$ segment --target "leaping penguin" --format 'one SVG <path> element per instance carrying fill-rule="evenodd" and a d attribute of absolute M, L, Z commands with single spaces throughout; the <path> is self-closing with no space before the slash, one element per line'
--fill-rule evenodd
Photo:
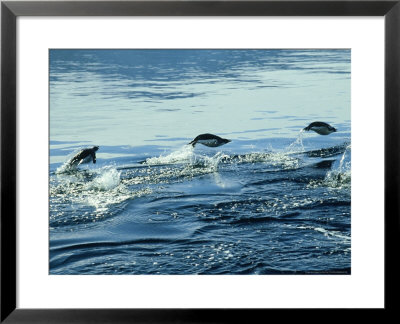
<path fill-rule="evenodd" d="M 335 128 L 324 122 L 323 122 L 315 121 L 317 122 L 313 122 L 303 129 L 306 131 L 310 131 L 311 130 L 321 135 L 328 135 L 332 133 L 337 131 Z"/>
<path fill-rule="evenodd" d="M 199 135 L 192 140 L 188 145 L 191 144 L 193 147 L 198 143 L 202 144 L 209 147 L 217 147 L 228 143 L 232 141 L 231 140 L 222 138 L 216 135 L 205 133 L 207 134 L 203 134 Z"/>
<path fill-rule="evenodd" d="M 91 148 L 85 148 L 80 151 L 73 157 L 71 159 L 68 163 L 70 166 L 74 166 L 75 167 L 81 165 L 79 164 L 89 163 L 91 162 L 96 163 L 96 153 L 95 153 L 99 148 L 99 146 L 95 146 Z"/>

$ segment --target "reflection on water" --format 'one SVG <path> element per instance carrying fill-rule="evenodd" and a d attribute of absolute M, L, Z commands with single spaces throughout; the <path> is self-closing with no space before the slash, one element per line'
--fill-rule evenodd
<path fill-rule="evenodd" d="M 102 50 L 55 50 L 50 52 L 50 101 L 51 141 L 85 141 L 116 146 L 137 146 L 146 145 L 148 140 L 153 140 L 153 144 L 166 145 L 171 144 L 157 139 L 188 139 L 205 132 L 215 133 L 242 139 L 294 136 L 308 122 L 316 118 L 331 122 L 341 129 L 349 130 L 350 114 L 350 52 L 345 50 L 298 51 L 288 50 L 163 50 L 120 50 L 116 51 Z"/>

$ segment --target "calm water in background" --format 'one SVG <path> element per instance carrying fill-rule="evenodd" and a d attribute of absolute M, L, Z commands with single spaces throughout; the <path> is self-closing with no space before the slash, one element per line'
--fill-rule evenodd
<path fill-rule="evenodd" d="M 350 50 L 50 50 L 50 216 L 50 274 L 278 274 L 309 273 L 348 274 L 351 268 L 351 224 L 350 67 Z M 65 162 L 81 148 L 99 145 L 96 164 L 82 165 L 76 172 L 63 172 Z M 199 145 L 194 148 L 186 144 L 199 134 L 209 132 L 231 139 L 231 143 L 214 149 Z M 325 121 L 336 127 L 339 132 L 324 136 L 300 130 L 315 120 Z"/>

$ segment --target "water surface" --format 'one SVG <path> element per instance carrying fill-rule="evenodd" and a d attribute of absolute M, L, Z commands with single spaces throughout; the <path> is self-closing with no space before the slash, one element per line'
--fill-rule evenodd
<path fill-rule="evenodd" d="M 50 50 L 50 216 L 50 274 L 349 274 L 351 270 L 351 216 L 350 50 Z M 65 172 L 65 162 L 82 148 L 100 145 L 96 164 L 81 165 L 78 170 Z M 200 133 L 213 133 L 233 141 L 216 148 L 186 145 Z M 338 132 L 325 136 L 301 130 L 314 120 L 325 121 L 336 127 Z"/>

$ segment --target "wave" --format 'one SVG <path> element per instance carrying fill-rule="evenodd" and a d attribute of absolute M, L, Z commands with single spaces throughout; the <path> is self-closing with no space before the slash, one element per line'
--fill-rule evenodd
<path fill-rule="evenodd" d="M 190 181 L 194 178 L 209 174 L 219 175 L 219 171 L 238 173 L 243 171 L 237 165 L 244 164 L 257 164 L 261 166 L 245 172 L 250 172 L 253 179 L 241 184 L 242 188 L 250 193 L 254 190 L 264 190 L 263 186 L 275 183 L 285 183 L 289 182 L 306 183 L 308 188 L 324 186 L 337 189 L 349 189 L 351 184 L 351 145 L 345 143 L 333 147 L 305 152 L 252 152 L 244 154 L 229 154 L 219 151 L 211 155 L 199 154 L 190 146 L 186 145 L 180 149 L 165 155 L 149 158 L 139 164 L 132 166 L 107 166 L 96 169 L 66 169 L 64 164 L 50 178 L 50 225 L 54 227 L 86 223 L 93 223 L 110 218 L 124 210 L 130 200 L 144 196 L 148 196 L 155 192 L 163 192 L 165 185 Z M 256 202 L 258 208 L 272 210 L 277 213 L 285 212 L 289 208 L 311 203 L 308 199 L 301 201 L 278 202 L 271 200 L 262 202 Z M 236 202 L 231 206 L 226 208 L 247 209 L 246 204 L 254 213 L 254 203 L 251 199 L 246 202 Z M 326 159 L 314 161 L 300 156 L 325 158 L 339 154 L 343 154 L 340 159 Z M 215 208 L 225 209 L 224 206 L 215 206 Z M 263 173 L 270 173 L 266 177 Z"/>
<path fill-rule="evenodd" d="M 350 190 L 351 184 L 351 145 L 347 144 L 340 147 L 340 151 L 342 155 L 340 160 L 335 160 L 332 165 L 332 170 L 328 171 L 325 177 L 322 181 L 311 181 L 309 185 L 313 187 L 323 185 L 332 188 L 341 189 L 345 188 Z"/>
<path fill-rule="evenodd" d="M 168 154 L 150 158 L 140 162 L 142 165 L 151 166 L 162 166 L 174 164 L 184 164 L 187 166 L 194 168 L 208 168 L 210 172 L 217 171 L 219 164 L 233 164 L 256 163 L 266 163 L 271 166 L 280 167 L 285 169 L 290 168 L 295 168 L 299 166 L 300 158 L 291 156 L 285 152 L 252 152 L 244 154 L 232 154 L 230 155 L 220 151 L 212 155 L 201 154 L 197 154 L 191 146 L 186 145 L 182 148 Z"/>
<path fill-rule="evenodd" d="M 330 230 L 320 227 L 312 226 L 306 226 L 300 225 L 302 226 L 296 226 L 297 229 L 308 230 L 310 230 L 318 232 L 322 234 L 327 237 L 330 237 L 338 239 L 346 243 L 350 243 L 351 239 L 351 236 L 349 235 L 345 235 L 341 234 L 344 232 L 340 231 Z"/>
<path fill-rule="evenodd" d="M 141 161 L 142 164 L 151 166 L 154 165 L 163 165 L 179 163 L 190 163 L 194 157 L 195 156 L 193 148 L 191 145 L 185 145 L 180 149 L 169 154 L 165 155 L 161 155 L 158 157 L 154 157 L 148 158 L 144 161 Z"/>
<path fill-rule="evenodd" d="M 346 142 L 345 143 L 331 147 L 308 151 L 304 152 L 303 154 L 309 157 L 317 157 L 324 158 L 336 156 L 345 153 L 348 148 L 350 144 Z"/>
<path fill-rule="evenodd" d="M 142 165 L 151 166 L 160 166 L 174 164 L 188 164 L 194 166 L 205 167 L 212 166 L 217 167 L 218 163 L 232 164 L 249 163 L 267 163 L 273 166 L 280 166 L 283 168 L 297 168 L 300 164 L 302 155 L 307 157 L 320 158 L 327 158 L 336 156 L 345 153 L 351 145 L 347 142 L 327 148 L 305 151 L 300 134 L 299 138 L 282 151 L 256 152 L 251 152 L 243 154 L 229 154 L 219 151 L 213 155 L 209 156 L 204 154 L 196 154 L 192 146 L 186 145 L 178 150 L 165 155 L 161 155 L 157 157 L 152 157 L 140 162 Z M 296 149 L 299 145 L 300 150 Z"/>
<path fill-rule="evenodd" d="M 92 171 L 77 171 L 73 173 L 60 174 L 50 179 L 50 226 L 55 227 L 67 225 L 72 225 L 88 223 L 94 223 L 108 218 L 123 210 L 127 201 L 151 193 L 150 188 L 142 188 L 135 190 L 128 188 L 121 180 L 121 173 L 113 167 L 105 167 L 100 169 Z"/>

